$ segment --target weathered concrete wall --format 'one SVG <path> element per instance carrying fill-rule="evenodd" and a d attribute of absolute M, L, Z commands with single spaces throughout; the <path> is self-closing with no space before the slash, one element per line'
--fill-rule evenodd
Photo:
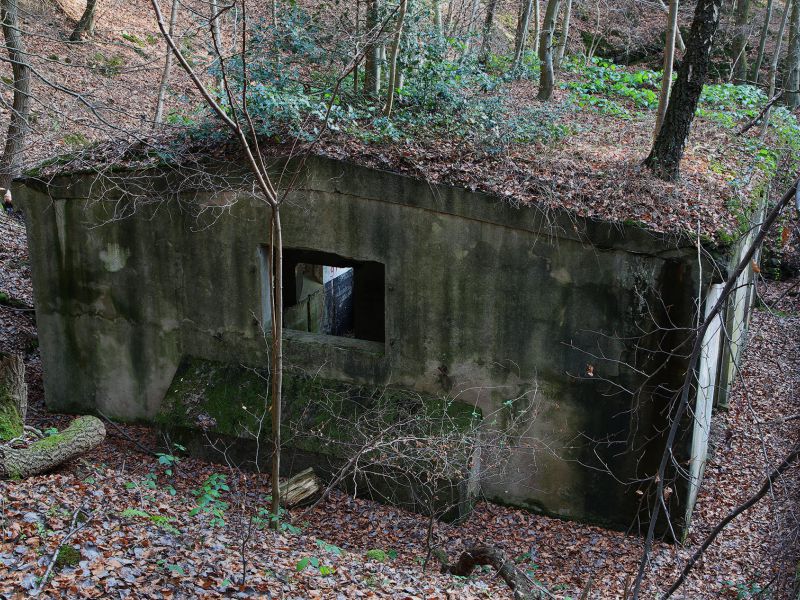
<path fill-rule="evenodd" d="M 314 159 L 282 211 L 285 247 L 323 251 L 385 265 L 385 344 L 288 332 L 286 343 L 287 362 L 332 379 L 381 386 L 397 386 L 432 394 L 451 394 L 493 413 L 505 400 L 535 391 L 536 412 L 523 442 L 538 450 L 516 452 L 507 472 L 484 480 L 483 491 L 488 497 L 558 515 L 628 527 L 641 504 L 636 485 L 619 484 L 652 474 L 658 461 L 665 405 L 683 378 L 684 360 L 667 352 L 678 347 L 692 321 L 700 276 L 695 249 L 636 229 L 552 214 L 550 222 L 534 208 L 518 208 L 479 194 L 322 159 Z M 90 175 L 55 180 L 47 189 L 27 187 L 18 191 L 27 211 L 36 302 L 48 405 L 59 410 L 101 409 L 107 415 L 130 419 L 153 419 L 182 355 L 257 366 L 268 361 L 261 323 L 263 312 L 262 250 L 268 239 L 268 208 L 246 193 L 228 193 L 231 209 L 197 217 L 174 199 L 141 206 L 133 217 L 107 223 L 118 197 L 95 198 Z M 220 203 L 220 196 L 200 193 L 191 202 Z"/>

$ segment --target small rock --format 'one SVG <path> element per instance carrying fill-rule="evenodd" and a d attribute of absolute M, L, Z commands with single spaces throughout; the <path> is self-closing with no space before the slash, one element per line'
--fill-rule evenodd
<path fill-rule="evenodd" d="M 23 521 L 27 523 L 36 523 L 42 521 L 41 516 L 34 512 L 26 512 L 23 516 Z"/>

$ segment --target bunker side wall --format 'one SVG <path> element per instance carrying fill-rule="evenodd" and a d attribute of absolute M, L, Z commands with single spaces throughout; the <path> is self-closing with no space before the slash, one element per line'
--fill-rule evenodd
<path fill-rule="evenodd" d="M 548 229 L 534 209 L 518 209 L 466 191 L 428 185 L 403 177 L 318 159 L 282 209 L 285 247 L 326 252 L 352 260 L 380 262 L 385 267 L 385 342 L 365 344 L 345 338 L 287 334 L 286 362 L 332 379 L 452 396 L 479 405 L 484 414 L 502 420 L 525 404 L 532 407 L 505 472 L 488 473 L 481 485 L 486 496 L 548 513 L 624 527 L 634 519 L 640 500 L 635 488 L 616 482 L 653 473 L 658 460 L 662 413 L 673 389 L 680 385 L 685 361 L 668 353 L 685 341 L 686 332 L 674 327 L 691 325 L 700 274 L 693 250 L 661 241 L 643 231 L 576 220 Z M 92 202 L 90 187 L 72 183 L 68 199 L 55 199 L 29 188 L 21 192 L 27 213 L 47 402 L 53 409 L 75 411 L 98 408 L 111 417 L 152 420 L 183 354 L 258 367 L 268 362 L 264 333 L 264 249 L 268 243 L 268 208 L 246 193 L 186 195 L 186 204 L 210 207 L 199 216 L 174 200 L 140 206 L 132 217 L 113 220 L 114 198 Z"/>

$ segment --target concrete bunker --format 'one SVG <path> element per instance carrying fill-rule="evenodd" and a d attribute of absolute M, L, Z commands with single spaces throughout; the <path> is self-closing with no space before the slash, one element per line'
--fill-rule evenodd
<path fill-rule="evenodd" d="M 503 472 L 489 473 L 463 492 L 553 515 L 628 529 L 647 522 L 645 498 L 662 452 L 669 407 L 688 367 L 685 350 L 716 271 L 709 257 L 698 258 L 694 240 L 656 234 L 640 227 L 512 206 L 499 198 L 314 156 L 304 163 L 283 212 L 285 263 L 287 403 L 307 407 L 333 389 L 354 406 L 370 407 L 375 398 L 394 398 L 400 407 L 410 394 L 420 415 L 446 400 L 461 414 L 502 415 L 510 398 L 535 404 L 528 420 Z M 209 176 L 196 186 L 178 167 L 75 173 L 25 179 L 14 194 L 25 207 L 47 404 L 56 411 L 100 411 L 119 419 L 154 421 L 252 441 L 251 412 L 267 395 L 248 375 L 268 363 L 264 329 L 270 315 L 264 292 L 267 207 L 254 196 L 245 172 L 209 159 Z M 676 463 L 692 477 L 679 477 L 669 502 L 676 532 L 686 524 L 702 473 L 711 404 L 725 393 L 741 344 L 731 345 L 712 335 L 700 369 L 703 389 L 675 447 Z M 745 331 L 748 279 L 725 315 L 728 330 Z M 298 469 L 330 458 L 324 448 L 296 445 L 296 460 L 284 461 Z M 137 207 L 119 219 L 120 205 Z M 736 259 L 736 249 L 719 261 Z"/>

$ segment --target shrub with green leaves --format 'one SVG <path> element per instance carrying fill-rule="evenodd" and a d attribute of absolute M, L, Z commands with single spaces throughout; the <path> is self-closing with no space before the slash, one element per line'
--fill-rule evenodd
<path fill-rule="evenodd" d="M 509 79 L 534 73 L 538 66 L 529 53 L 516 73 L 509 73 L 507 66 L 498 70 L 479 64 L 474 55 L 461 56 L 462 41 L 444 38 L 424 28 L 418 14 L 411 17 L 403 41 L 404 49 L 399 69 L 407 75 L 397 94 L 392 116 L 384 117 L 380 99 L 353 92 L 353 73 L 340 82 L 341 72 L 352 58 L 351 50 L 320 27 L 317 21 L 297 5 L 281 12 L 277 25 L 260 22 L 251 27 L 252 49 L 244 66 L 238 57 L 226 62 L 228 80 L 237 99 L 246 85 L 247 105 L 258 134 L 280 141 L 286 136 L 308 141 L 315 138 L 323 127 L 333 130 L 342 130 L 368 143 L 439 139 L 443 136 L 468 140 L 484 147 L 491 153 L 498 152 L 512 144 L 559 137 L 565 132 L 553 124 L 555 118 L 543 108 L 533 109 L 521 115 L 513 113 L 504 93 Z M 229 113 L 242 108 L 230 106 L 225 90 L 217 90 L 217 98 Z"/>
<path fill-rule="evenodd" d="M 594 59 L 591 63 L 585 66 L 573 66 L 574 71 L 579 75 L 579 79 L 565 84 L 566 88 L 574 93 L 579 105 L 599 107 L 604 112 L 612 106 L 615 116 L 623 116 L 626 110 L 616 103 L 605 103 L 589 100 L 593 97 L 617 98 L 630 101 L 636 108 L 652 110 L 658 107 L 658 93 L 661 83 L 662 72 L 646 70 L 632 72 L 603 59 Z"/>
<path fill-rule="evenodd" d="M 231 491 L 226 482 L 227 478 L 225 474 L 213 473 L 205 480 L 199 489 L 193 490 L 193 495 L 197 496 L 197 505 L 189 511 L 189 516 L 195 516 L 201 513 L 206 514 L 210 516 L 210 524 L 215 527 L 220 527 L 225 525 L 225 511 L 229 508 L 229 503 L 221 499 L 223 493 Z"/>

